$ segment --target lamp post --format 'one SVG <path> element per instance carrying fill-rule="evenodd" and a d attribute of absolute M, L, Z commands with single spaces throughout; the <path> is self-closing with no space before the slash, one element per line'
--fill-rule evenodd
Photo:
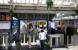
<path fill-rule="evenodd" d="M 53 1 L 51 0 L 47 0 L 46 2 L 47 6 L 47 11 L 50 7 L 51 9 L 53 5 Z"/>
<path fill-rule="evenodd" d="M 47 29 L 48 28 L 48 24 L 49 16 L 49 11 L 52 7 L 53 5 L 53 1 L 51 0 L 46 0 L 47 7 L 48 13 L 47 25 Z M 51 43 L 50 50 L 52 50 L 52 45 Z M 51 38 L 51 40 L 52 40 L 52 39 Z"/>
<path fill-rule="evenodd" d="M 13 36 L 12 32 L 13 28 L 12 30 L 12 23 L 13 23 L 11 18 L 10 22 L 11 20 L 11 24 L 10 33 L 8 34 L 9 36 L 9 40 L 8 44 L 9 42 L 8 50 L 11 50 L 12 46 L 12 37 L 13 39 L 12 34 Z M 13 10 L 11 5 L 10 7 L 9 14 L 12 18 L 14 14 L 14 8 Z"/>

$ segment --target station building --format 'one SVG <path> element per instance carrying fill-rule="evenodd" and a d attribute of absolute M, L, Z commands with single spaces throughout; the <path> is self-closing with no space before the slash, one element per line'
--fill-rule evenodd
<path fill-rule="evenodd" d="M 16 31 L 18 27 L 20 29 L 19 33 L 20 31 L 20 37 L 21 43 L 20 41 L 21 46 L 25 46 L 30 45 L 28 46 L 35 45 L 40 45 L 39 42 L 38 35 L 38 31 L 39 33 L 40 29 L 44 28 L 47 33 L 48 37 L 49 37 L 48 39 L 48 43 L 47 43 L 49 47 L 62 47 L 62 46 L 66 47 L 71 46 L 78 45 L 78 0 L 52 0 L 53 5 L 52 3 L 51 8 L 47 9 L 48 8 L 47 3 L 46 5 L 47 0 L 0 0 L 0 46 L 7 48 L 9 45 L 9 36 L 11 40 L 13 38 L 12 36 Z M 15 41 L 11 41 L 12 46 L 15 46 Z M 28 31 L 31 30 L 33 31 L 29 34 L 31 34 L 31 38 L 30 38 L 29 35 Z M 29 38 L 30 39 L 30 43 L 29 40 Z"/>

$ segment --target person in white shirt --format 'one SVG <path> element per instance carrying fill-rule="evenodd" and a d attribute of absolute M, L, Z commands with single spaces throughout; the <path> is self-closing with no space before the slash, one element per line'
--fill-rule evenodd
<path fill-rule="evenodd" d="M 44 50 L 45 42 L 47 38 L 46 39 L 46 35 L 47 33 L 43 30 L 41 30 L 39 34 L 40 46 L 41 44 L 41 50 Z"/>

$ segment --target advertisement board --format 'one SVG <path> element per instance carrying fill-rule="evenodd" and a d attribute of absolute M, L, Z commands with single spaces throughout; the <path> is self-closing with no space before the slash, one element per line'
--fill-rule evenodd
<path fill-rule="evenodd" d="M 10 25 L 11 25 L 10 21 L 0 21 L 0 29 L 10 29 Z"/>

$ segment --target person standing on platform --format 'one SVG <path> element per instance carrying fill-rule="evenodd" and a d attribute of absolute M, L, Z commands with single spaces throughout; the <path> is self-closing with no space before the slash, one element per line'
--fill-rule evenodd
<path fill-rule="evenodd" d="M 18 27 L 15 34 L 15 38 L 16 50 L 20 50 L 21 49 L 20 46 L 21 48 L 20 39 L 20 31 Z"/>
<path fill-rule="evenodd" d="M 41 50 L 44 50 L 45 42 L 47 38 L 46 37 L 46 32 L 45 34 L 44 30 L 41 30 L 39 33 L 39 37 L 41 48 Z"/>
<path fill-rule="evenodd" d="M 31 37 L 33 29 L 33 25 L 31 21 L 28 25 L 28 29 L 27 27 L 28 31 L 28 36 L 29 40 L 28 45 L 29 45 L 29 49 L 31 49 L 31 39 L 32 41 Z"/>
<path fill-rule="evenodd" d="M 74 28 L 70 26 L 68 26 L 66 30 L 66 32 L 68 36 L 69 40 L 68 43 L 71 44 L 71 36 L 74 35 Z"/>

